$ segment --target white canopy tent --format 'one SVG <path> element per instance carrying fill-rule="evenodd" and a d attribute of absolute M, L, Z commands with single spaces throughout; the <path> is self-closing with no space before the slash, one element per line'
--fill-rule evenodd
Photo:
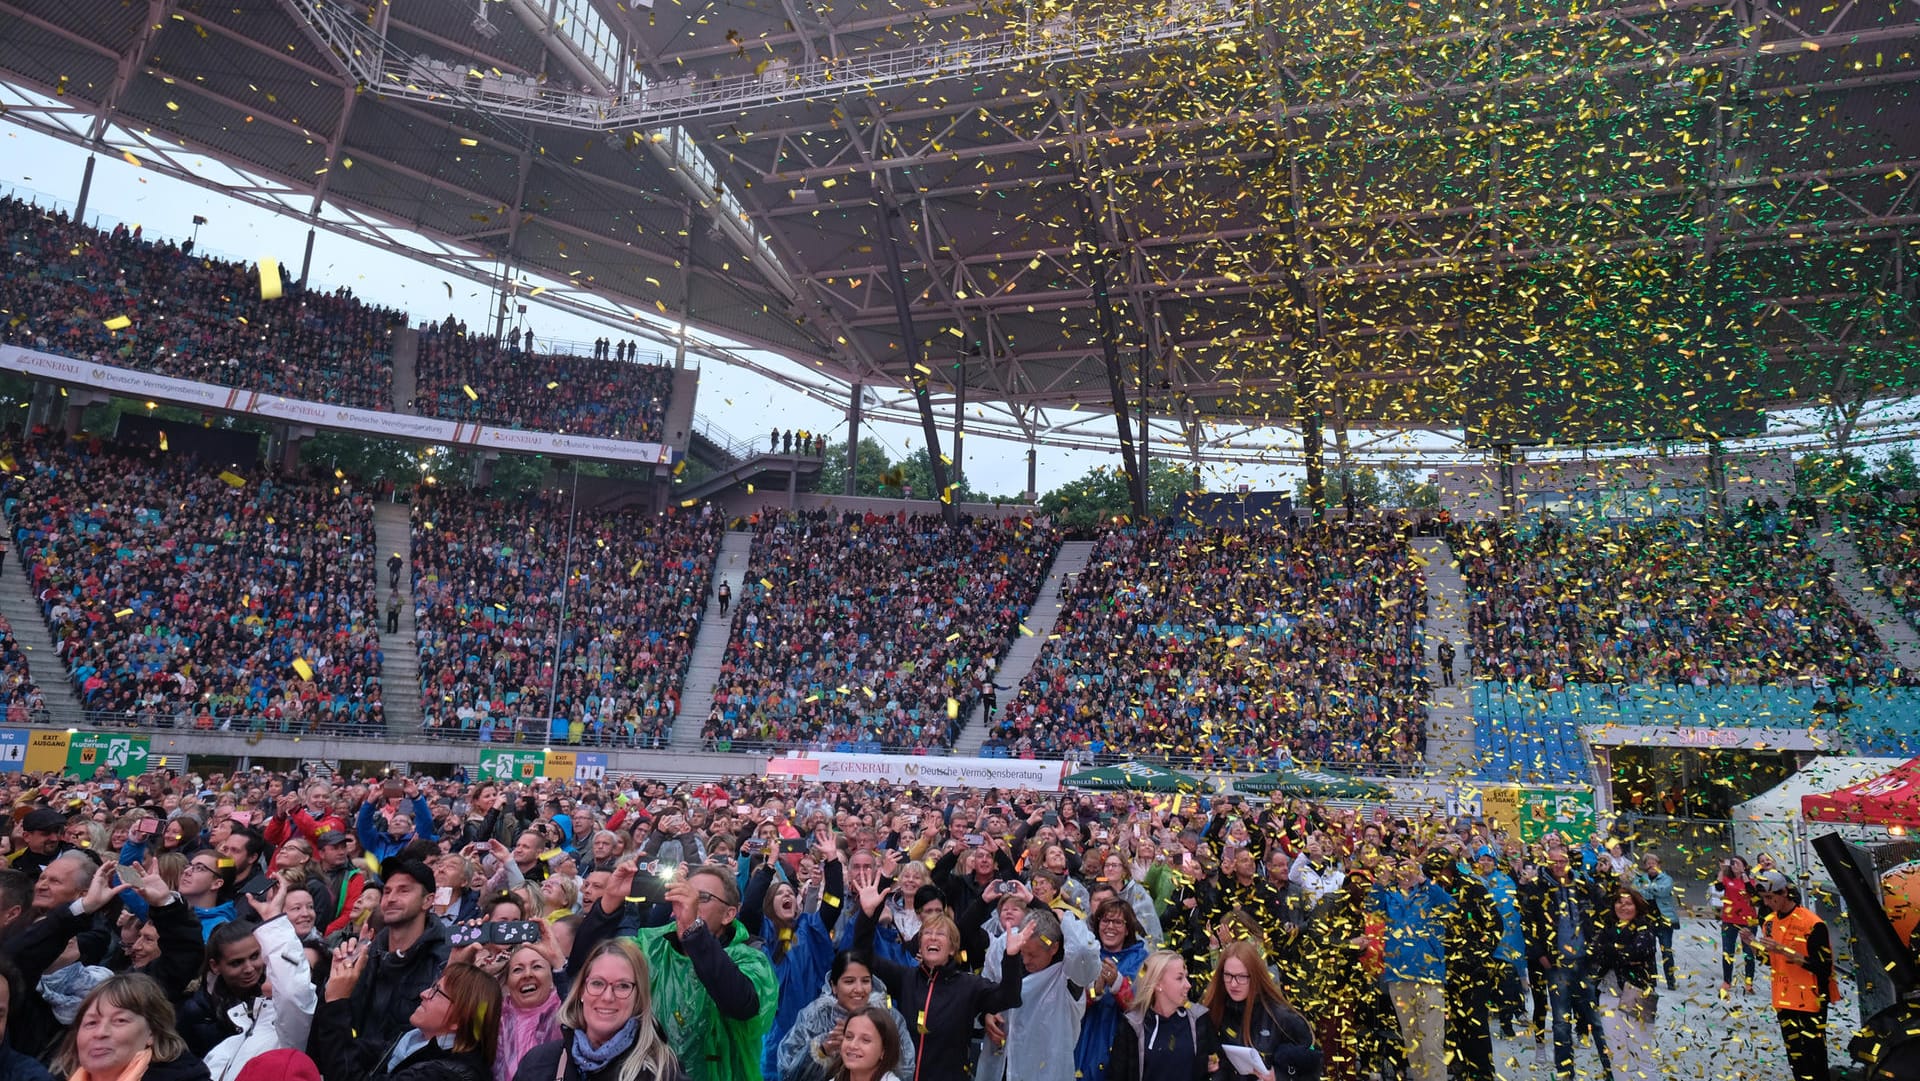
<path fill-rule="evenodd" d="M 1816 759 L 1771 789 L 1730 809 L 1734 852 L 1753 862 L 1763 853 L 1771 853 L 1788 873 L 1807 874 L 1824 883 L 1828 876 L 1809 850 L 1801 809 L 1801 796 L 1830 792 L 1882 774 L 1906 762 L 1907 758 L 1827 756 Z"/>

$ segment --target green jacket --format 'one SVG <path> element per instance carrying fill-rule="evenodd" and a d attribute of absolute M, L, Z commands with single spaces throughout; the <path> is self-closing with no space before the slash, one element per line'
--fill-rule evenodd
<path fill-rule="evenodd" d="M 773 1025 L 778 1002 L 778 985 L 771 962 L 738 920 L 729 926 L 725 945 L 698 923 L 683 942 L 673 924 L 639 930 L 635 937 L 649 962 L 653 1010 L 690 1081 L 762 1081 L 761 1062 L 765 1038 Z"/>

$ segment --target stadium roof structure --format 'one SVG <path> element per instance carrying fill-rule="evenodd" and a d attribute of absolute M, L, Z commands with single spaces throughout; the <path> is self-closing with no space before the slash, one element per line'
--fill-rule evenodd
<path fill-rule="evenodd" d="M 540 300 L 621 322 L 656 314 L 816 365 L 847 397 L 862 384 L 903 417 L 931 398 L 989 407 L 1005 430 L 1037 435 L 1041 409 L 1081 410 L 1062 426 L 1140 409 L 1185 426 L 1197 448 L 1210 417 L 1307 427 L 1449 430 L 1502 400 L 1546 438 L 1580 433 L 1585 402 L 1659 399 L 1703 420 L 1679 434 L 1720 435 L 1718 412 L 1892 392 L 1920 367 L 1912 310 L 1920 227 L 1920 0 L 1661 0 L 1604 5 L 1563 0 L 1175 0 L 1001 3 L 791 0 L 191 0 L 0 0 L 0 72 L 8 119 L 208 184 L 207 156 L 247 173 L 228 193 L 407 252 L 477 281 L 530 272 L 563 282 Z"/>

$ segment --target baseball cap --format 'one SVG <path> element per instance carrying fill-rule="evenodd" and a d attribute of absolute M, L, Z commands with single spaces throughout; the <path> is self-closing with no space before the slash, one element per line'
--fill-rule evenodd
<path fill-rule="evenodd" d="M 1778 871 L 1766 871 L 1757 876 L 1757 881 L 1763 893 L 1785 892 L 1792 889 L 1792 885 L 1789 879 L 1782 873 Z"/>
<path fill-rule="evenodd" d="M 326 847 L 334 845 L 347 843 L 349 839 L 348 835 L 339 830 L 328 829 L 318 834 L 315 842 L 317 847 Z"/>

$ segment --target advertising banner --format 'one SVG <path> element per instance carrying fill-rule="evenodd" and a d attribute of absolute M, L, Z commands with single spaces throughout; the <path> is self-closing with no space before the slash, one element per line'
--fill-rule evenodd
<path fill-rule="evenodd" d="M 766 769 L 769 775 L 815 778 L 824 783 L 880 780 L 897 784 L 936 787 L 1004 788 L 1041 791 L 1060 791 L 1065 764 L 1059 761 L 811 752 L 791 756 L 770 758 Z"/>

